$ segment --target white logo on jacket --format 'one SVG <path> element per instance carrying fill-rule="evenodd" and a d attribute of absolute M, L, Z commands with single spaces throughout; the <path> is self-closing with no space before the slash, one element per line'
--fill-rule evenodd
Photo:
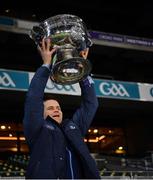
<path fill-rule="evenodd" d="M 71 128 L 69 129 L 76 129 L 76 127 L 72 125 L 68 126 Z"/>

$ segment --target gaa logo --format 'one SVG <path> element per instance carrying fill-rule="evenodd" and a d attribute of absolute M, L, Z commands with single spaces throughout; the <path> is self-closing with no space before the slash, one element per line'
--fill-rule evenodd
<path fill-rule="evenodd" d="M 51 81 L 50 80 L 47 84 L 46 88 L 49 90 L 56 90 L 60 91 L 64 90 L 67 91 L 71 91 L 75 92 L 76 91 L 74 87 L 71 85 L 62 85 L 56 84 Z"/>
<path fill-rule="evenodd" d="M 0 74 L 0 86 L 7 87 L 11 87 L 9 86 L 13 87 L 16 87 L 15 83 L 13 81 L 9 75 L 10 74 L 8 74 L 4 72 L 3 71 L 1 76 Z"/>
<path fill-rule="evenodd" d="M 122 84 L 118 84 L 112 83 L 102 82 L 99 87 L 100 90 L 103 95 L 108 96 L 117 96 L 126 97 L 130 97 L 129 93 L 127 91 Z"/>

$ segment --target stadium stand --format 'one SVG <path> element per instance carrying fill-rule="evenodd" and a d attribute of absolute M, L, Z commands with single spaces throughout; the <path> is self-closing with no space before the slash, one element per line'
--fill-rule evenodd
<path fill-rule="evenodd" d="M 152 179 L 153 177 L 153 164 L 151 161 L 151 157 L 146 160 L 146 156 L 145 158 L 136 158 L 138 159 L 132 158 L 128 158 L 102 155 L 97 154 L 95 157 L 96 162 L 99 169 L 100 173 L 102 179 Z M 29 160 L 29 155 L 27 154 L 13 154 L 15 155 L 10 155 L 6 160 L 0 161 L 0 177 L 10 177 L 15 178 L 19 177 L 21 178 L 25 178 L 25 174 L 27 165 Z"/>

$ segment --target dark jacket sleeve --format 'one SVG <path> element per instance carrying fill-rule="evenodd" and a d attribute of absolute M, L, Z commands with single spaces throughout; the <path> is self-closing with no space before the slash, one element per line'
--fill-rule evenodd
<path fill-rule="evenodd" d="M 27 141 L 29 145 L 33 142 L 40 130 L 44 122 L 43 114 L 44 110 L 43 102 L 44 90 L 46 86 L 47 81 L 49 77 L 50 71 L 45 67 L 40 67 L 36 72 L 31 82 L 26 96 L 24 113 L 24 117 L 23 121 L 24 127 L 24 133 Z"/>
<path fill-rule="evenodd" d="M 74 123 L 77 124 L 81 131 L 83 136 L 86 134 L 89 127 L 93 119 L 98 107 L 98 99 L 97 99 L 94 87 L 94 83 L 90 83 L 89 79 L 88 78 L 83 81 L 80 82 L 81 94 L 82 101 L 80 106 L 76 111 L 73 116 L 73 118 L 72 118 Z M 90 78 L 91 80 L 91 77 Z"/>

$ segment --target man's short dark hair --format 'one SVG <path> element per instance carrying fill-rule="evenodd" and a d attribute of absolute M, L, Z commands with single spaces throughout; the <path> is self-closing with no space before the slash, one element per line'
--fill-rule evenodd
<path fill-rule="evenodd" d="M 56 95 L 53 96 L 48 94 L 44 94 L 43 100 L 44 102 L 48 100 L 57 100 L 55 101 L 59 102 L 59 99 L 54 96 Z"/>

